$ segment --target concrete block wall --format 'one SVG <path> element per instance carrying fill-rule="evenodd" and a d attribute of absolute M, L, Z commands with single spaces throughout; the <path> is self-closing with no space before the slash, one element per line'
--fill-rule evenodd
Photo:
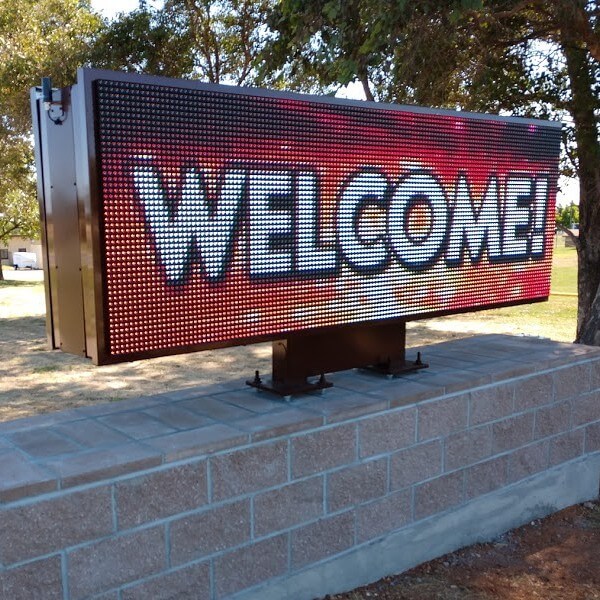
<path fill-rule="evenodd" d="M 600 473 L 600 349 L 509 336 L 482 336 L 420 349 L 432 368 L 393 380 L 353 371 L 332 375 L 336 387 L 320 395 L 304 395 L 287 404 L 243 386 L 243 381 L 52 414 L 0 424 L 0 599 L 121 600 L 183 598 L 211 600 L 225 598 L 314 598 L 367 582 L 571 504 L 597 496 Z"/>

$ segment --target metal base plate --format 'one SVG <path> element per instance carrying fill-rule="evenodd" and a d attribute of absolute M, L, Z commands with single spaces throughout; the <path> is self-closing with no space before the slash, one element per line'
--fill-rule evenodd
<path fill-rule="evenodd" d="M 419 352 L 416 361 L 405 361 L 402 363 L 389 363 L 372 365 L 363 368 L 366 370 L 384 375 L 390 377 L 398 377 L 404 374 L 430 367 L 429 364 L 422 362 L 420 354 Z"/>
<path fill-rule="evenodd" d="M 331 382 L 327 381 L 323 374 L 316 382 L 309 382 L 308 380 L 292 382 L 274 382 L 272 379 L 267 382 L 263 382 L 257 371 L 254 379 L 245 381 L 248 385 L 257 389 L 275 394 L 283 398 L 289 398 L 293 395 L 318 391 L 334 386 Z"/>

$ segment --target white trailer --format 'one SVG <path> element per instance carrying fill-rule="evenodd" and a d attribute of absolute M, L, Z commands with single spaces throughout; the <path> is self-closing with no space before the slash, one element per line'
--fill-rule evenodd
<path fill-rule="evenodd" d="M 14 252 L 12 261 L 15 269 L 24 268 L 29 268 L 33 269 L 37 267 L 37 261 L 36 254 L 32 252 Z"/>

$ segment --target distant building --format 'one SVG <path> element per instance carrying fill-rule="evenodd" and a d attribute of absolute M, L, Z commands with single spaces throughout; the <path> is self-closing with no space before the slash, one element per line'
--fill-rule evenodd
<path fill-rule="evenodd" d="M 40 240 L 32 240 L 16 236 L 10 238 L 7 244 L 0 242 L 0 263 L 3 265 L 12 265 L 13 253 L 16 252 L 28 252 L 35 253 L 36 256 L 37 268 L 43 268 L 42 247 Z"/>

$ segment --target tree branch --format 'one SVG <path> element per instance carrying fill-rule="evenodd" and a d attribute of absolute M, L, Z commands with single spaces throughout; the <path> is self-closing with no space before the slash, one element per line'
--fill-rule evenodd
<path fill-rule="evenodd" d="M 563 142 L 563 149 L 567 158 L 571 164 L 576 174 L 578 171 L 578 163 L 576 154 L 569 146 L 568 140 L 565 139 Z"/>
<path fill-rule="evenodd" d="M 499 11 L 493 14 L 494 17 L 499 20 L 503 19 L 507 19 L 517 15 L 527 8 L 538 7 L 544 7 L 547 0 L 523 0 L 522 2 L 518 3 L 510 10 L 503 11 Z"/>
<path fill-rule="evenodd" d="M 579 34 L 584 41 L 590 54 L 596 61 L 600 62 L 600 39 L 598 35 L 593 29 L 591 21 L 591 16 L 600 17 L 600 9 L 597 8 L 589 14 L 585 7 L 575 2 L 569 5 L 572 11 L 572 24 L 575 35 Z"/>
<path fill-rule="evenodd" d="M 10 236 L 13 232 L 19 228 L 19 223 L 15 224 L 14 222 L 11 222 L 9 227 L 0 231 L 0 240 L 4 240 Z"/>
<path fill-rule="evenodd" d="M 368 101 L 374 101 L 375 99 L 371 90 L 366 67 L 364 67 L 359 69 L 358 77 L 362 85 L 365 96 Z"/>
<path fill-rule="evenodd" d="M 574 234 L 570 229 L 559 223 L 556 223 L 556 228 L 567 235 L 573 243 L 576 249 L 579 251 L 581 243 L 579 237 Z"/>
<path fill-rule="evenodd" d="M 242 66 L 237 83 L 239 85 L 243 85 L 246 79 L 251 72 L 253 60 L 251 49 L 251 35 L 253 30 L 256 26 L 253 17 L 249 9 L 248 4 L 244 4 L 242 11 L 240 15 L 241 25 L 240 42 L 241 40 L 243 59 Z"/>

